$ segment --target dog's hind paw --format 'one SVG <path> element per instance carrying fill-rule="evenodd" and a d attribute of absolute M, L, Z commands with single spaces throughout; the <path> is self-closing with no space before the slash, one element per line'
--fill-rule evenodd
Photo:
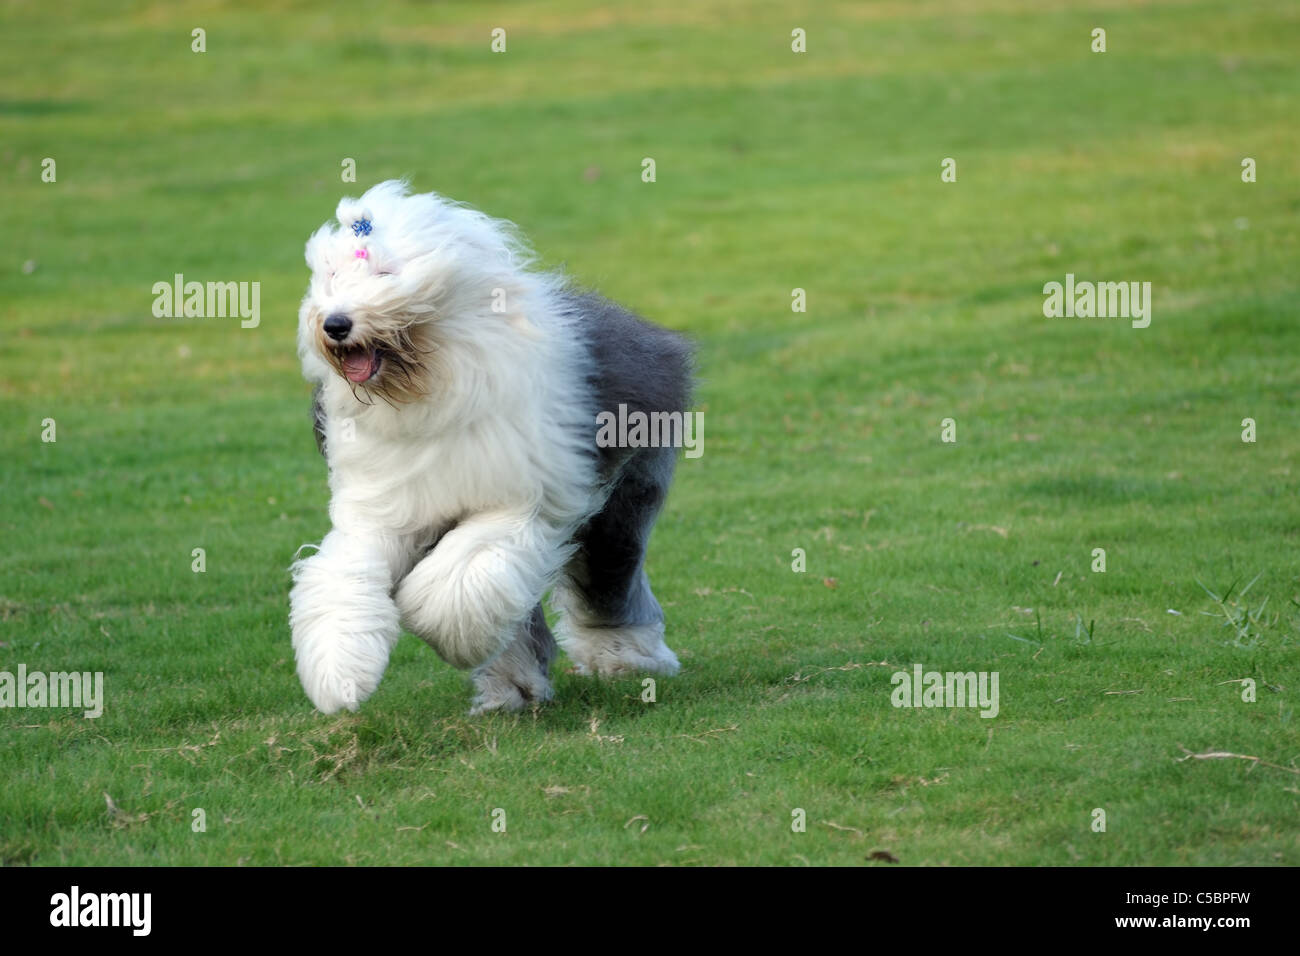
<path fill-rule="evenodd" d="M 553 691 L 547 676 L 530 652 L 517 642 L 492 661 L 476 670 L 472 676 L 477 693 L 473 700 L 469 715 L 476 716 L 497 710 L 517 711 L 552 698 Z"/>
<path fill-rule="evenodd" d="M 675 654 L 664 642 L 662 625 L 592 628 L 561 625 L 560 642 L 573 663 L 575 672 L 583 676 L 618 677 L 643 673 L 671 676 L 679 672 L 680 664 Z"/>
<path fill-rule="evenodd" d="M 475 681 L 479 691 L 473 699 L 469 715 L 478 716 L 497 710 L 518 711 L 550 699 L 553 693 L 549 683 L 544 677 L 540 683 L 533 683 L 522 686 L 509 679 L 497 677 L 490 677 Z"/>

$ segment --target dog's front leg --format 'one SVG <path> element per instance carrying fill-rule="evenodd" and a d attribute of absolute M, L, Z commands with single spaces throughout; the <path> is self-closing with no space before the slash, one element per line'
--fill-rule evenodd
<path fill-rule="evenodd" d="M 343 708 L 355 711 L 375 690 L 384 673 L 392 649 L 401 634 L 398 613 L 390 594 L 394 578 L 396 542 L 381 537 L 343 532 L 336 528 L 327 534 L 316 553 L 294 564 L 290 620 L 298 674 L 308 697 L 319 710 L 328 714 Z"/>
<path fill-rule="evenodd" d="M 492 660 L 516 637 L 519 628 L 537 605 L 564 558 L 565 532 L 526 512 L 498 511 L 473 515 L 456 524 L 401 582 L 395 595 L 402 621 L 453 666 L 463 669 L 477 668 Z"/>

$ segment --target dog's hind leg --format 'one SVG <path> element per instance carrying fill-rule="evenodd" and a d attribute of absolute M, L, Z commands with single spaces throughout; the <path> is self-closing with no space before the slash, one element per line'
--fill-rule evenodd
<path fill-rule="evenodd" d="M 473 672 L 473 681 L 477 692 L 469 714 L 476 715 L 498 709 L 515 710 L 550 699 L 552 691 L 548 678 L 549 664 L 556 647 L 555 639 L 547 625 L 540 603 L 519 627 L 516 637 L 502 653 Z"/>
<path fill-rule="evenodd" d="M 650 587 L 644 567 L 645 553 L 653 525 L 666 498 L 675 463 L 674 448 L 645 448 L 628 462 L 604 507 L 576 534 L 577 547 L 551 597 L 560 616 L 557 626 L 559 641 L 580 674 L 611 676 L 640 672 L 674 675 L 681 665 L 664 642 L 664 614 Z"/>

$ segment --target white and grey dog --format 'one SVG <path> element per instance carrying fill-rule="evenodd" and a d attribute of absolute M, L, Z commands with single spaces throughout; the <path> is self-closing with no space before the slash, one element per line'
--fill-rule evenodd
<path fill-rule="evenodd" d="M 389 181 L 337 206 L 338 225 L 326 224 L 306 244 L 311 281 L 299 315 L 298 348 L 306 378 L 316 384 L 314 425 L 329 467 L 331 528 L 315 553 L 294 564 L 290 619 L 298 673 L 309 699 L 323 712 L 355 708 L 375 691 L 404 624 L 457 668 L 472 669 L 477 692 L 472 712 L 518 708 L 551 696 L 547 667 L 556 646 L 539 603 L 549 589 L 560 641 L 580 674 L 676 673 L 679 662 L 664 642 L 664 617 L 644 570 L 645 547 L 673 475 L 676 453 L 672 447 L 599 447 L 596 415 L 624 404 L 633 411 L 686 413 L 690 386 L 690 349 L 686 341 L 595 295 L 574 291 L 557 275 L 533 271 L 529 253 L 510 225 L 433 194 L 412 195 L 403 182 Z"/>

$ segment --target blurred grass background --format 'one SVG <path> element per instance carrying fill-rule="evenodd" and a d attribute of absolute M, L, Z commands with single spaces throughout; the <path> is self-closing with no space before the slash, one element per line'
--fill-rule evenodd
<path fill-rule="evenodd" d="M 1300 8 L 1289 2 L 1036 3 L 1031 0 L 790 4 L 701 1 L 616 6 L 563 0 L 504 4 L 0 4 L 0 186 L 8 223 L 0 235 L 0 669 L 104 670 L 109 701 L 96 722 L 62 711 L 0 710 L 0 860 L 7 863 L 862 863 L 879 848 L 909 864 L 1298 863 L 1296 755 L 1298 348 Z M 378 693 L 359 715 L 325 719 L 312 711 L 294 676 L 285 615 L 290 557 L 326 531 L 326 488 L 293 346 L 304 242 L 344 195 L 396 175 L 518 222 L 550 265 L 700 342 L 706 454 L 685 463 L 651 551 L 651 569 L 684 670 L 645 705 L 637 681 L 596 684 L 559 672 L 557 702 L 535 714 L 468 720 L 465 680 L 408 636 Z M 1002 714 L 892 709 L 888 675 L 919 660 L 932 670 L 999 670 Z M 1041 287 L 1065 277 L 1153 283 L 1154 321 L 1044 319 Z M 153 318 L 151 286 L 178 273 L 193 281 L 260 281 L 262 320 Z M 1207 593 L 1263 574 L 1228 613 L 1265 609 L 1242 637 L 1221 626 Z M 1183 748 L 1248 753 L 1276 766 L 1233 760 L 1178 761 Z M 1241 701 L 1241 678 L 1259 681 L 1258 703 Z M 1258 183 L 1240 181 L 1242 157 L 1258 161 Z M 940 182 L 942 158 L 957 159 L 958 182 Z M 1107 53 L 1090 52 L 1092 28 L 1107 29 Z M 1089 572 L 1094 547 L 1107 549 L 1107 573 Z M 946 417 L 957 420 L 958 443 L 938 441 Z M 807 810 L 808 833 L 791 833 L 793 808 Z M 41 443 L 42 419 L 56 419 L 58 443 Z M 793 28 L 807 30 L 807 54 L 791 53 Z M 1107 833 L 1089 830 L 1095 807 L 1108 810 Z M 343 159 L 356 159 L 357 184 L 339 181 Z M 791 573 L 792 549 L 806 549 L 808 572 Z M 807 313 L 790 311 L 793 288 L 807 290 Z M 1240 441 L 1244 417 L 1257 420 L 1258 442 Z M 489 51 L 493 28 L 506 29 L 507 52 Z M 57 183 L 41 182 L 43 158 L 57 160 Z M 657 182 L 641 182 L 642 158 L 656 159 Z M 507 834 L 489 829 L 496 807 L 508 812 Z M 195 547 L 207 550 L 207 573 L 190 571 Z M 208 832 L 191 831 L 193 809 L 206 809 Z M 206 30 L 206 53 L 191 52 L 192 29 Z"/>

